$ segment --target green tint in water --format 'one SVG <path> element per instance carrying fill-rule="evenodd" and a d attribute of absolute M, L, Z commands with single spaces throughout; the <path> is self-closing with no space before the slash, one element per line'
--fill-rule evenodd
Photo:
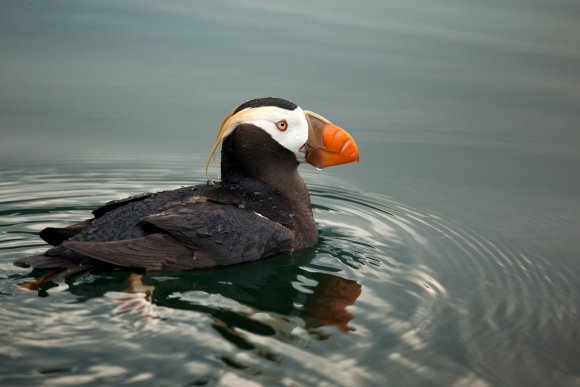
<path fill-rule="evenodd" d="M 243 379 L 261 384 L 338 385 L 578 385 L 580 279 L 580 140 L 579 3 L 573 0 L 543 1 L 432 2 L 379 0 L 269 3 L 255 0 L 198 2 L 182 1 L 37 1 L 3 0 L 0 5 L 0 321 L 0 385 L 82 384 L 237 385 Z M 86 218 L 92 208 L 108 200 L 205 181 L 203 166 L 221 120 L 229 109 L 247 99 L 265 96 L 285 97 L 347 129 L 358 141 L 361 163 L 321 171 L 305 170 L 322 239 L 314 252 L 215 271 L 145 276 L 137 292 L 127 292 L 130 272 L 107 273 L 68 284 L 54 284 L 33 293 L 17 286 L 34 278 L 29 271 L 12 267 L 13 259 L 46 249 L 36 235 L 43 227 L 65 225 Z"/>
<path fill-rule="evenodd" d="M 17 286 L 31 280 L 34 273 L 10 266 L 11 260 L 46 248 L 34 233 L 48 225 L 66 225 L 85 218 L 92 207 L 106 201 L 146 191 L 176 187 L 176 181 L 187 181 L 191 167 L 185 160 L 167 165 L 140 163 L 141 171 L 118 164 L 78 164 L 75 168 L 27 166 L 26 170 L 3 170 L 3 193 L 0 199 L 0 246 L 3 274 L 0 287 L 3 297 L 1 318 L 6 334 L 2 340 L 4 383 L 117 383 L 131 381 L 159 384 L 212 383 L 237 383 L 243 380 L 273 383 L 371 385 L 389 381 L 411 385 L 434 380 L 447 385 L 459 380 L 470 383 L 501 380 L 492 367 L 495 353 L 504 353 L 497 360 L 515 376 L 520 370 L 508 353 L 527 353 L 530 361 L 555 361 L 555 356 L 533 350 L 540 343 L 545 350 L 574 352 L 574 336 L 556 334 L 558 325 L 574 323 L 564 311 L 575 309 L 575 303 L 559 291 L 572 287 L 564 271 L 549 266 L 539 249 L 502 245 L 477 234 L 449 225 L 445 220 L 413 210 L 380 195 L 363 194 L 346 185 L 338 189 L 331 186 L 331 178 L 319 172 L 304 172 L 310 185 L 315 216 L 320 229 L 320 242 L 315 250 L 234 267 L 188 273 L 147 274 L 140 280 L 129 281 L 130 272 L 122 271 L 86 277 L 69 284 L 49 284 L 32 293 Z M 519 338 L 516 343 L 505 340 L 505 335 Z M 492 269 L 495 265 L 505 268 L 503 273 Z M 534 304 L 520 302 L 533 296 Z"/>

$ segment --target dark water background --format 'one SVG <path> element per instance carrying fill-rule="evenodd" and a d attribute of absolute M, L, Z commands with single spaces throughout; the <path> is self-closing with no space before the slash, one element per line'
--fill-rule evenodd
<path fill-rule="evenodd" d="M 580 385 L 580 44 L 580 2 L 507 0 L 480 2 L 374 1 L 271 4 L 263 1 L 162 2 L 144 1 L 1 1 L 0 6 L 0 322 L 0 385 L 128 384 L 177 385 L 400 385 L 482 386 L 501 385 Z M 359 145 L 362 163 L 318 171 L 306 167 L 301 171 L 310 187 L 321 240 L 315 251 L 219 270 L 144 276 L 152 302 L 142 293 L 128 293 L 129 273 L 120 271 L 27 291 L 17 286 L 34 278 L 30 271 L 11 266 L 12 259 L 45 250 L 35 233 L 45 227 L 67 225 L 86 218 L 94 206 L 129 195 L 205 182 L 203 166 L 222 117 L 234 106 L 250 98 L 272 95 L 287 98 L 334 121 L 351 132 Z"/>

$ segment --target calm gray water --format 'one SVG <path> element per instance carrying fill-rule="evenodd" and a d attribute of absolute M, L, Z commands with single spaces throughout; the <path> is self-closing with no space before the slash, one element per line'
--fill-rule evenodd
<path fill-rule="evenodd" d="M 290 2 L 285 5 L 262 1 L 5 1 L 0 2 L 0 279 L 0 385 L 240 385 L 449 386 L 580 385 L 580 44 L 580 3 L 572 0 L 542 1 L 430 2 L 426 1 Z M 321 171 L 301 169 L 310 188 L 321 240 L 314 252 L 280 257 L 226 269 L 144 276 L 142 290 L 128 291 L 130 272 L 121 271 L 82 278 L 72 283 L 54 283 L 33 291 L 19 287 L 39 274 L 11 266 L 14 259 L 46 249 L 35 233 L 47 226 L 64 226 L 86 218 L 94 206 L 123 196 L 205 182 L 203 167 L 222 117 L 234 106 L 250 98 L 272 95 L 290 99 L 346 128 L 358 141 L 362 162 Z M 219 178 L 214 167 L 209 178 Z"/>

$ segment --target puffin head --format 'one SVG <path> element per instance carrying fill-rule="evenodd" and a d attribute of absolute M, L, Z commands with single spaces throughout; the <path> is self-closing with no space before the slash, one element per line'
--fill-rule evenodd
<path fill-rule="evenodd" d="M 242 153 L 246 147 L 246 159 L 252 156 L 259 164 L 260 156 L 257 152 L 269 155 L 277 160 L 283 160 L 288 163 L 297 165 L 306 162 L 318 168 L 323 168 L 336 165 L 359 161 L 358 149 L 352 136 L 343 129 L 333 124 L 325 118 L 315 113 L 304 110 L 292 102 L 279 98 L 268 97 L 249 100 L 230 111 L 223 120 L 206 165 L 206 170 L 219 145 L 223 142 L 222 153 L 222 175 L 223 167 L 224 152 L 231 152 L 229 144 L 226 151 L 226 143 L 233 142 L 240 143 L 234 147 Z M 231 139 L 236 136 L 236 140 Z"/>

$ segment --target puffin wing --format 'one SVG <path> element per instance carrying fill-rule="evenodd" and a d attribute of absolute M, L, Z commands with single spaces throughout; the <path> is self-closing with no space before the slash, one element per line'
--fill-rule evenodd
<path fill-rule="evenodd" d="M 100 261 L 123 267 L 151 271 L 170 271 L 199 269 L 216 266 L 216 261 L 201 252 L 193 251 L 170 236 L 162 233 L 155 233 L 143 237 L 127 240 L 100 242 L 66 241 L 62 243 L 65 247 Z"/>
<path fill-rule="evenodd" d="M 253 211 L 234 205 L 211 201 L 197 201 L 191 205 L 175 207 L 167 211 L 155 214 L 142 218 L 143 222 L 147 223 L 167 233 L 194 251 L 200 251 L 215 259 L 217 265 L 228 265 L 252 261 L 279 253 L 292 251 L 295 236 L 291 230 Z"/>
<path fill-rule="evenodd" d="M 256 213 L 236 206 L 208 201 L 199 201 L 195 200 L 184 206 L 170 206 L 168 210 L 142 218 L 141 221 L 153 229 L 154 233 L 138 238 L 125 240 L 100 242 L 65 241 L 62 246 L 95 259 L 119 266 L 154 271 L 191 270 L 251 261 L 279 253 L 292 251 L 294 236 L 291 230 Z"/>

